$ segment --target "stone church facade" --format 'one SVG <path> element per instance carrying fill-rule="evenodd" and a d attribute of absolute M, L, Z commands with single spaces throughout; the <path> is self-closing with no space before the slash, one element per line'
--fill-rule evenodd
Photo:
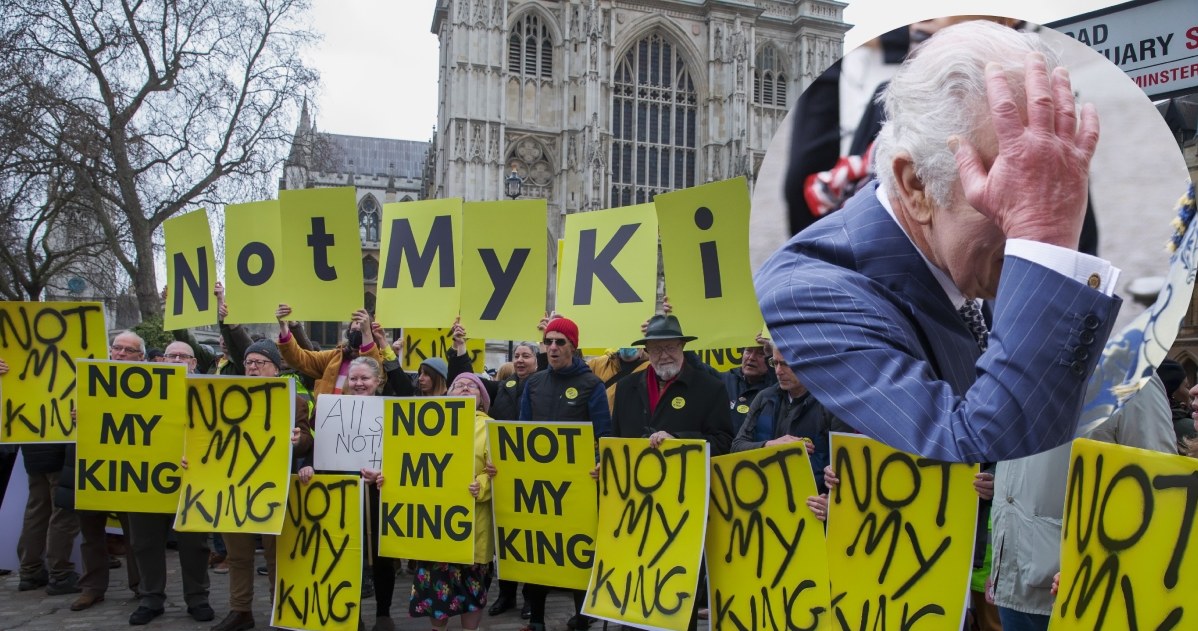
<path fill-rule="evenodd" d="M 440 42 L 439 113 L 427 184 L 430 197 L 461 197 L 468 201 L 504 200 L 504 180 L 512 169 L 523 179 L 522 198 L 543 198 L 547 201 L 550 248 L 554 252 L 566 214 L 649 202 L 655 194 L 742 175 L 752 180 L 780 123 L 803 89 L 843 53 L 843 3 L 825 0 L 439 0 L 431 25 Z"/>

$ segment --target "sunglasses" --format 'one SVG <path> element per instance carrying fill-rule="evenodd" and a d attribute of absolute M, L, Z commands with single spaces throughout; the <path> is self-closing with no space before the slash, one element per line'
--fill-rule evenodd
<path fill-rule="evenodd" d="M 569 340 L 562 338 L 544 338 L 542 343 L 548 346 L 566 346 L 569 342 Z"/>

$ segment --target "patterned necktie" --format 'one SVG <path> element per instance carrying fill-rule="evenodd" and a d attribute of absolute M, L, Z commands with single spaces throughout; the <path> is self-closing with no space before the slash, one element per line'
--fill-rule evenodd
<path fill-rule="evenodd" d="M 987 350 L 987 339 L 989 331 L 984 319 L 980 305 L 977 300 L 967 300 L 963 306 L 957 310 L 977 342 L 979 349 L 984 352 Z"/>

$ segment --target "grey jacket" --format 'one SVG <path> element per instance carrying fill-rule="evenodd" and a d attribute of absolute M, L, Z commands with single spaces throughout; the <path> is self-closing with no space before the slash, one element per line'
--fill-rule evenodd
<path fill-rule="evenodd" d="M 1051 614 L 1054 598 L 1049 592 L 1053 576 L 1059 571 L 1060 539 L 1071 444 L 1066 444 L 1045 452 L 1016 460 L 1000 462 L 997 466 L 992 511 L 993 560 L 990 577 L 993 587 L 995 601 L 998 606 L 1022 612 L 1045 615 Z M 1169 402 L 1160 379 L 1154 375 L 1124 407 L 1088 431 L 1080 431 L 1077 436 L 1122 445 L 1176 454 L 1176 445 Z"/>

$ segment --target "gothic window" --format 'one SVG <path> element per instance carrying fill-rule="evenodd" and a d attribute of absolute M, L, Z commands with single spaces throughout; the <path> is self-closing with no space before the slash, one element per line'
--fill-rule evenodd
<path fill-rule="evenodd" d="M 509 36 L 508 67 L 509 72 L 530 77 L 552 77 L 553 46 L 548 27 L 542 24 L 539 16 L 530 12 L 517 21 L 514 25 Z"/>
<path fill-rule="evenodd" d="M 754 102 L 759 105 L 777 107 L 786 107 L 787 87 L 787 80 L 780 63 L 780 56 L 774 46 L 768 45 L 759 51 L 756 57 L 754 76 Z"/>
<path fill-rule="evenodd" d="M 365 256 L 362 261 L 363 267 L 363 277 L 366 282 L 371 282 L 376 280 L 379 267 L 378 261 L 373 256 Z"/>
<path fill-rule="evenodd" d="M 653 33 L 633 45 L 618 61 L 615 70 L 612 124 L 611 183 L 611 206 L 616 207 L 650 202 L 657 193 L 694 186 L 696 179 L 696 125 L 698 97 L 688 68 L 675 46 L 659 33 Z"/>
<path fill-rule="evenodd" d="M 359 201 L 358 207 L 360 231 L 360 236 L 363 243 L 378 243 L 380 239 L 380 230 L 381 220 L 379 204 L 373 195 L 368 194 Z"/>

